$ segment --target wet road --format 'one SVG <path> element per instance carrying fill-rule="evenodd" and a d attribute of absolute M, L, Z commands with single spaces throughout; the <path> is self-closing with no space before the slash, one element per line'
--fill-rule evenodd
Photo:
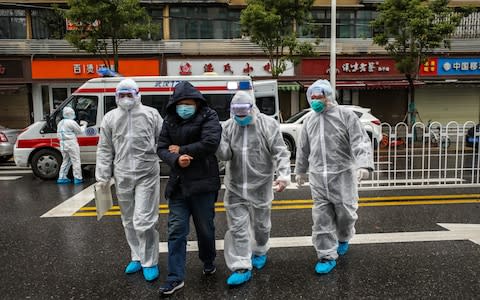
<path fill-rule="evenodd" d="M 230 272 L 226 268 L 221 249 L 217 255 L 217 273 L 209 278 L 202 275 L 202 265 L 195 252 L 188 252 L 185 288 L 173 295 L 172 299 L 316 299 L 321 297 L 349 299 L 372 298 L 458 298 L 475 299 L 480 292 L 480 234 L 478 229 L 461 229 L 458 234 L 438 224 L 480 224 L 480 189 L 445 189 L 381 191 L 365 191 L 361 193 L 357 234 L 347 255 L 339 259 L 337 267 L 331 274 L 319 276 L 314 273 L 316 257 L 313 247 L 302 245 L 298 240 L 308 241 L 311 230 L 311 199 L 308 188 L 288 190 L 277 195 L 272 216 L 272 241 L 285 236 L 294 242 L 294 246 L 271 248 L 265 269 L 255 270 L 252 280 L 243 286 L 232 289 L 226 286 L 225 281 Z M 115 211 L 98 222 L 92 213 L 93 200 L 83 200 L 73 204 L 72 197 L 78 193 L 88 194 L 88 188 L 94 181 L 90 178 L 81 186 L 65 185 L 61 186 L 35 178 L 28 170 L 0 167 L 0 188 L 1 192 L 0 231 L 2 250 L 0 256 L 0 294 L 2 299 L 158 299 L 158 287 L 166 278 L 166 253 L 160 253 L 160 280 L 150 283 L 145 282 L 141 274 L 125 276 L 122 271 L 130 258 L 119 215 Z M 216 218 L 216 240 L 222 240 L 226 229 L 225 215 L 220 201 Z M 167 234 L 165 209 L 161 209 L 159 228 L 161 242 L 165 242 Z M 81 206 L 72 213 L 68 211 L 66 203 L 73 207 Z M 188 240 L 197 240 L 193 232 Z"/>

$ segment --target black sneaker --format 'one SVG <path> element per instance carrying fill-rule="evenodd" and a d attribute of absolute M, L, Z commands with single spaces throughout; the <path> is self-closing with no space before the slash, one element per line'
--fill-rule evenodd
<path fill-rule="evenodd" d="M 176 291 L 184 287 L 184 281 L 170 281 L 172 282 L 167 282 L 163 285 L 161 286 L 159 290 L 160 294 L 164 295 L 168 295 L 172 294 Z"/>
<path fill-rule="evenodd" d="M 216 271 L 216 266 L 213 264 L 209 264 L 211 265 L 205 265 L 203 269 L 203 274 L 206 275 L 213 275 Z"/>

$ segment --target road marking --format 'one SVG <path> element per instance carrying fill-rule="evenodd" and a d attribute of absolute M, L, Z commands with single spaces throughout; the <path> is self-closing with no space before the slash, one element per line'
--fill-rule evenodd
<path fill-rule="evenodd" d="M 448 199 L 438 200 L 438 198 L 431 200 L 409 201 L 409 199 L 404 199 L 407 201 L 399 201 L 393 198 L 391 199 L 384 199 L 383 201 L 375 202 L 371 200 L 364 200 L 360 199 L 359 204 L 360 207 L 394 206 L 417 205 L 435 205 L 458 204 L 480 203 L 480 198 L 474 199 Z M 311 209 L 313 205 L 313 200 L 304 199 L 306 200 L 274 200 L 272 203 L 272 210 L 288 210 L 307 209 Z M 76 217 L 96 217 L 96 207 L 81 207 L 80 210 L 72 215 Z M 121 215 L 119 205 L 111 207 L 113 208 L 104 215 L 111 216 L 117 216 Z M 161 204 L 159 207 L 159 214 L 168 214 L 169 212 L 167 204 Z M 225 207 L 223 206 L 223 202 L 217 202 L 215 206 L 215 212 L 225 212 Z M 410 200 L 415 200 L 415 196 Z M 473 196 L 479 196 L 478 194 Z M 377 197 L 381 199 L 383 197 Z M 371 201 L 373 202 L 366 202 Z"/>
<path fill-rule="evenodd" d="M 94 186 L 93 184 L 88 187 L 60 204 L 44 214 L 40 217 L 71 217 L 74 213 L 78 211 L 84 206 L 94 199 Z"/>
<path fill-rule="evenodd" d="M 441 241 L 458 241 L 469 240 L 474 243 L 480 245 L 480 224 L 458 224 L 438 223 L 436 224 L 448 230 L 444 231 L 433 231 L 411 232 L 378 233 L 362 234 L 356 234 L 350 242 L 352 244 L 367 244 L 390 243 L 422 242 Z M 284 237 L 270 238 L 270 248 L 299 247 L 312 247 L 312 236 L 297 236 L 295 237 Z M 198 251 L 197 241 L 187 241 L 187 251 Z M 159 245 L 159 253 L 168 253 L 168 242 L 161 242 Z M 216 240 L 216 250 L 224 250 L 224 240 Z"/>
<path fill-rule="evenodd" d="M 0 181 L 7 181 L 16 180 L 22 178 L 22 176 L 0 176 Z"/>
<path fill-rule="evenodd" d="M 33 172 L 30 170 L 10 170 L 8 171 L 0 171 L 0 175 L 7 174 L 5 175 L 18 174 L 30 174 Z"/>
<path fill-rule="evenodd" d="M 0 166 L 0 170 L 9 170 L 13 169 L 24 170 L 30 170 L 30 168 L 28 167 L 20 167 L 13 165 L 11 166 Z"/>

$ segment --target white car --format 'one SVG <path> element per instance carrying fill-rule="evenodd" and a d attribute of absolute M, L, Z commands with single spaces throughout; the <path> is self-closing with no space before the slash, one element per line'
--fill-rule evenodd
<path fill-rule="evenodd" d="M 294 158 L 299 136 L 303 122 L 309 113 L 313 113 L 310 107 L 295 114 L 283 123 L 280 124 L 280 129 L 288 149 Z M 379 119 L 373 116 L 370 109 L 352 105 L 341 105 L 345 107 L 352 109 L 359 118 L 370 138 L 374 141 L 375 145 L 381 141 L 382 137 L 381 123 Z"/>

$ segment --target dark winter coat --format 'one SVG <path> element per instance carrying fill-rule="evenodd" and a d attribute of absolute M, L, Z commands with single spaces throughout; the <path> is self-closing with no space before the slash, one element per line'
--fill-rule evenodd
<path fill-rule="evenodd" d="M 157 153 L 161 159 L 171 167 L 170 177 L 166 187 L 165 195 L 167 199 L 189 197 L 198 193 L 211 192 L 217 192 L 220 188 L 220 181 L 218 163 L 215 154 L 220 142 L 222 129 L 217 113 L 212 109 L 208 107 L 205 99 L 202 94 L 198 91 L 188 82 L 180 82 L 175 88 L 174 92 L 167 105 L 167 114 L 164 120 L 162 129 L 159 139 Z M 195 115 L 190 118 L 185 120 L 179 117 L 176 112 L 176 102 L 185 99 L 194 99 L 197 103 L 197 109 Z M 181 168 L 178 164 L 178 158 L 183 154 L 187 154 L 193 157 L 189 166 L 185 168 Z M 180 146 L 179 153 L 170 153 L 168 149 L 170 145 L 176 145 Z"/>

